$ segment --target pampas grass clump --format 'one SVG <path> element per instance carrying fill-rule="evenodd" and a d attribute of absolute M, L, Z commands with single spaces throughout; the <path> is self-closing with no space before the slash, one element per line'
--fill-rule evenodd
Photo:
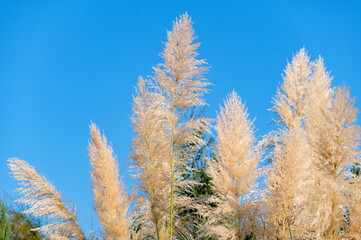
<path fill-rule="evenodd" d="M 287 65 L 279 88 L 273 100 L 277 129 L 258 140 L 253 122 L 244 103 L 235 91 L 228 95 L 215 121 L 202 117 L 202 110 L 206 104 L 203 98 L 210 84 L 204 76 L 208 70 L 205 60 L 198 58 L 197 50 L 201 44 L 194 42 L 196 38 L 190 16 L 184 14 L 174 22 L 172 31 L 167 32 L 167 41 L 161 54 L 162 62 L 153 68 L 153 75 L 147 78 L 139 77 L 133 98 L 131 119 L 134 132 L 130 153 L 130 171 L 137 184 L 131 192 L 126 189 L 118 170 L 118 160 L 106 138 L 92 122 L 90 126 L 89 157 L 94 209 L 100 221 L 101 231 L 90 234 L 89 239 L 158 239 L 230 239 L 234 240 L 265 239 L 332 239 L 361 239 L 361 201 L 360 154 L 361 128 L 355 123 L 358 111 L 347 87 L 332 87 L 332 78 L 327 71 L 322 58 L 312 61 L 303 47 Z M 75 207 L 44 177 L 25 161 L 13 158 L 8 161 L 11 174 L 20 186 L 18 190 L 20 197 L 17 201 L 29 206 L 25 213 L 45 218 L 46 224 L 34 230 L 42 232 L 48 239 L 87 239 L 78 223 Z M 213 131 L 216 144 L 206 144 L 204 136 L 213 137 Z M 211 154 L 206 158 L 200 154 L 206 146 Z M 201 172 L 196 161 L 201 158 L 204 164 Z M 211 190 L 206 193 L 201 190 L 204 186 Z"/>

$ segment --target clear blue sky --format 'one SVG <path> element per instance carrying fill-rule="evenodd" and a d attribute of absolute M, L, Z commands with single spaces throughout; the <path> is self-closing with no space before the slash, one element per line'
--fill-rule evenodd
<path fill-rule="evenodd" d="M 227 93 L 235 89 L 246 103 L 251 117 L 255 118 L 259 137 L 271 129 L 272 114 L 266 110 L 272 107 L 271 103 L 286 64 L 299 49 L 305 46 L 312 59 L 322 56 L 337 85 L 344 83 L 351 87 L 351 96 L 361 96 L 361 1 L 222 1 L 114 1 L 0 1 L 0 189 L 14 197 L 15 181 L 9 177 L 6 160 L 11 157 L 17 157 L 27 161 L 52 182 L 78 207 L 80 224 L 88 234 L 92 216 L 95 223 L 96 216 L 92 210 L 87 149 L 90 121 L 97 123 L 111 141 L 120 163 L 120 171 L 123 175 L 127 169 L 121 164 L 126 163 L 133 134 L 129 117 L 131 113 L 131 99 L 138 76 L 152 75 L 152 67 L 162 60 L 159 55 L 163 47 L 162 42 L 166 41 L 166 29 L 170 30 L 176 17 L 187 11 L 192 18 L 198 39 L 202 44 L 199 50 L 200 57 L 205 58 L 211 67 L 207 77 L 214 85 L 205 97 L 208 104 L 207 117 L 214 117 L 219 105 Z M 360 106 L 361 100 L 357 99 L 356 105 Z"/>

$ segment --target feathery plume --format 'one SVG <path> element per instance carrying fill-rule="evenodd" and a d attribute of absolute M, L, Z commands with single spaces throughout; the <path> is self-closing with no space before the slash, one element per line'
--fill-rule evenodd
<path fill-rule="evenodd" d="M 8 160 L 11 171 L 11 175 L 23 186 L 17 189 L 21 196 L 18 202 L 26 204 L 31 207 L 23 213 L 27 214 L 32 214 L 39 217 L 45 217 L 52 222 L 39 228 L 34 229 L 42 232 L 47 235 L 51 239 L 67 239 L 71 238 L 85 240 L 86 238 L 79 226 L 77 221 L 75 209 L 71 206 L 70 202 L 63 200 L 61 193 L 56 190 L 55 187 L 42 176 L 37 173 L 35 169 L 26 162 L 16 158 Z"/>
<path fill-rule="evenodd" d="M 119 178 L 118 167 L 118 163 L 110 145 L 108 145 L 106 137 L 101 135 L 99 130 L 93 122 L 90 127 L 91 139 L 88 150 L 91 165 L 91 169 L 90 173 L 91 177 L 94 202 L 93 204 L 101 225 L 105 233 L 105 239 L 123 240 L 130 239 L 131 231 L 130 233 L 131 222 L 128 214 L 128 210 L 130 203 L 130 198 L 126 192 L 125 192 L 123 183 Z"/>
<path fill-rule="evenodd" d="M 159 92 L 163 94 L 168 110 L 166 118 L 169 127 L 167 132 L 170 151 L 168 151 L 171 170 L 170 209 L 170 236 L 172 237 L 174 213 L 174 204 L 187 203 L 187 199 L 182 198 L 178 195 L 174 196 L 175 192 L 175 188 L 183 187 L 188 183 L 182 179 L 181 170 L 185 168 L 185 160 L 191 157 L 199 146 L 199 142 L 203 140 L 195 135 L 197 131 L 204 129 L 204 125 L 205 119 L 190 119 L 184 122 L 184 115 L 186 111 L 195 106 L 201 106 L 205 104 L 202 96 L 207 90 L 206 88 L 209 84 L 203 76 L 206 72 L 205 61 L 196 59 L 199 54 L 195 51 L 199 48 L 199 43 L 194 44 L 195 37 L 190 17 L 185 14 L 175 21 L 172 31 L 168 33 L 168 41 L 165 45 L 165 49 L 161 55 L 165 62 L 157 65 L 154 69 L 155 73 L 154 82 Z M 189 147 L 184 148 L 185 144 Z"/>
<path fill-rule="evenodd" d="M 288 238 L 298 233 L 294 232 L 297 228 L 297 217 L 304 201 L 305 197 L 301 187 L 309 182 L 309 174 L 308 169 L 310 165 L 309 155 L 310 153 L 303 127 L 305 114 L 305 97 L 309 80 L 312 73 L 312 68 L 313 64 L 310 60 L 304 48 L 303 48 L 292 58 L 292 64 L 288 63 L 283 78 L 281 89 L 278 89 L 274 102 L 275 106 L 271 110 L 277 114 L 280 118 L 277 122 L 284 124 L 280 129 L 274 132 L 272 137 L 274 144 L 274 149 L 272 154 L 273 168 L 271 168 L 266 180 L 268 192 L 265 197 L 264 201 L 266 209 L 266 222 L 268 231 L 267 235 L 277 238 Z"/>
<path fill-rule="evenodd" d="M 312 65 L 305 49 L 303 48 L 292 58 L 292 63 L 288 63 L 286 67 L 285 74 L 283 77 L 283 83 L 281 84 L 281 88 L 277 90 L 276 98 L 275 96 L 274 101 L 274 106 L 271 110 L 277 114 L 281 118 L 276 122 L 282 122 L 288 127 L 292 127 L 297 119 L 298 118 L 302 117 L 304 106 L 305 89 L 307 85 L 310 76 L 312 72 Z"/>
<path fill-rule="evenodd" d="M 168 154 L 169 150 L 166 128 L 164 124 L 164 111 L 168 111 L 164 104 L 163 96 L 155 92 L 151 92 L 143 78 L 139 78 L 135 97 L 133 97 L 133 116 L 131 118 L 136 135 L 133 141 L 131 152 L 131 158 L 132 163 L 131 167 L 135 172 L 135 178 L 139 183 L 136 188 L 140 191 L 137 197 L 138 208 L 137 213 L 137 225 L 142 225 L 141 233 L 145 236 L 149 234 L 154 236 L 158 239 L 169 239 L 169 226 L 168 228 L 170 205 L 170 196 L 169 192 L 171 179 L 169 158 Z"/>
<path fill-rule="evenodd" d="M 217 161 L 213 161 L 209 163 L 208 173 L 212 180 L 217 197 L 211 199 L 212 202 L 217 202 L 217 207 L 207 214 L 209 218 L 205 230 L 207 234 L 215 235 L 222 239 L 243 239 L 248 235 L 254 234 L 254 228 L 256 215 L 258 206 L 255 201 L 256 195 L 256 179 L 260 176 L 257 167 L 261 154 L 255 146 L 256 140 L 254 134 L 254 128 L 253 123 L 248 118 L 248 114 L 243 103 L 237 93 L 233 91 L 225 101 L 225 106 L 221 110 L 217 117 L 217 124 L 215 128 L 218 134 L 217 140 L 218 144 L 216 148 Z"/>
<path fill-rule="evenodd" d="M 203 76 L 207 71 L 208 68 L 204 66 L 206 64 L 205 60 L 199 60 L 195 58 L 199 55 L 196 51 L 200 45 L 200 43 L 192 43 L 196 39 L 192 25 L 191 18 L 186 13 L 174 22 L 172 31 L 167 32 L 167 36 L 168 42 L 165 43 L 165 48 L 161 55 L 165 62 L 154 67 L 155 75 L 154 80 L 159 87 L 160 91 L 163 92 L 168 102 L 170 108 L 175 111 L 183 111 L 191 107 L 203 105 L 205 104 L 202 98 L 203 94 L 207 92 L 206 88 L 209 84 Z"/>
<path fill-rule="evenodd" d="M 345 231 L 340 231 L 341 228 L 346 229 L 345 222 L 346 208 L 348 200 L 351 196 L 351 203 L 356 201 L 352 200 L 352 196 L 359 197 L 356 190 L 355 192 L 349 191 L 355 189 L 349 184 L 353 181 L 346 181 L 349 175 L 348 170 L 353 163 L 359 159 L 359 149 L 361 137 L 360 127 L 355 124 L 358 109 L 354 107 L 354 99 L 351 99 L 349 91 L 344 86 L 336 89 L 328 107 L 319 112 L 321 116 L 320 121 L 315 120 L 310 117 L 308 125 L 309 131 L 309 142 L 312 148 L 313 154 L 312 160 L 316 169 L 318 170 L 318 178 L 313 192 L 311 191 L 310 205 L 314 206 L 313 211 L 318 215 L 314 218 L 315 232 L 317 239 L 341 239 Z M 350 221 L 356 223 L 357 217 Z"/>
<path fill-rule="evenodd" d="M 167 228 L 169 237 L 173 237 L 174 206 L 189 203 L 187 197 L 177 194 L 177 189 L 186 189 L 190 182 L 182 179 L 182 171 L 189 169 L 185 161 L 192 157 L 203 140 L 196 135 L 197 131 L 204 131 L 207 120 L 202 118 L 195 118 L 187 119 L 188 111 L 194 107 L 204 105 L 203 94 L 207 92 L 206 88 L 209 84 L 203 76 L 206 72 L 205 60 L 197 60 L 199 43 L 194 44 L 195 37 L 191 21 L 188 15 L 184 14 L 174 22 L 172 31 L 168 32 L 167 36 L 168 40 L 165 44 L 165 48 L 161 55 L 165 61 L 153 68 L 155 76 L 151 80 L 141 84 L 148 87 L 146 98 L 157 98 L 156 104 L 154 100 L 142 100 L 143 102 L 152 103 L 150 109 L 154 113 L 149 113 L 151 118 L 141 118 L 137 109 L 133 109 L 137 138 L 144 138 L 152 141 L 157 148 L 156 153 L 152 148 L 142 152 L 146 157 L 135 158 L 141 150 L 136 148 L 139 142 L 136 138 L 133 145 L 133 156 L 134 162 L 139 162 L 149 161 L 151 166 L 161 165 L 161 169 L 150 170 L 140 165 L 139 170 L 140 179 L 147 177 L 147 181 L 140 181 L 144 186 L 150 208 L 157 209 L 152 215 L 159 215 L 152 220 L 152 225 L 162 229 L 161 222 L 155 223 L 156 219 L 167 219 Z M 157 182 L 160 177 L 160 182 L 169 180 L 159 193 L 149 195 L 149 182 Z M 155 133 L 144 135 L 154 131 L 138 131 L 136 124 L 140 126 L 152 126 L 159 137 L 155 138 Z M 162 204 L 162 207 L 153 208 L 155 200 L 150 200 L 155 195 L 163 200 L 156 204 Z M 163 211 L 168 208 L 170 216 L 164 217 Z M 169 199 L 169 204 L 164 204 L 163 199 Z M 139 107 L 135 103 L 134 108 Z M 161 235 L 156 237 L 160 239 Z"/>
<path fill-rule="evenodd" d="M 304 194 L 307 198 L 307 204 L 302 206 L 302 210 L 298 215 L 298 223 L 299 221 L 298 231 L 300 236 L 306 236 L 312 239 L 322 239 L 322 235 L 320 232 L 324 219 L 329 217 L 325 208 L 327 200 L 327 196 L 320 193 L 325 193 L 329 190 L 329 186 L 324 184 L 327 177 L 323 174 L 321 169 L 323 168 L 315 159 L 314 149 L 310 146 L 311 150 L 311 154 L 307 158 L 311 161 L 309 169 L 309 175 L 308 179 L 311 183 L 304 186 L 303 191 Z M 311 139 L 319 137 L 319 132 L 313 127 L 324 123 L 325 119 L 325 114 L 331 106 L 331 102 L 335 91 L 331 87 L 332 80 L 324 65 L 323 59 L 319 57 L 314 64 L 313 72 L 307 85 L 305 96 L 305 100 L 304 115 L 305 117 L 304 126 L 308 142 L 304 144 L 313 145 L 309 143 Z"/>
<path fill-rule="evenodd" d="M 276 239 L 287 239 L 307 236 L 299 232 L 302 223 L 307 224 L 303 222 L 299 222 L 298 217 L 301 213 L 304 205 L 307 205 L 307 201 L 306 196 L 302 193 L 305 186 L 310 185 L 310 182 L 307 178 L 307 174 L 310 164 L 305 162 L 310 154 L 310 148 L 307 142 L 307 138 L 304 130 L 298 125 L 280 132 L 282 139 L 281 143 L 275 145 L 273 153 L 273 166 L 266 180 L 267 188 L 267 194 L 265 198 L 267 226 L 267 235 Z"/>

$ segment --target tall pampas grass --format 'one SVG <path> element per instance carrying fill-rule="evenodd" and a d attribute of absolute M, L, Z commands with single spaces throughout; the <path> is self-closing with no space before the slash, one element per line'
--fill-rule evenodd
<path fill-rule="evenodd" d="M 130 239 L 131 220 L 128 211 L 130 204 L 130 196 L 125 192 L 123 183 L 119 178 L 118 167 L 118 163 L 110 145 L 108 145 L 106 137 L 101 135 L 99 130 L 93 122 L 90 127 L 91 139 L 88 150 L 90 160 L 91 168 L 90 172 L 92 185 L 93 197 L 94 201 L 93 205 L 105 234 L 105 239 L 113 240 L 121 240 Z"/>
<path fill-rule="evenodd" d="M 131 119 L 136 136 L 133 140 L 131 152 L 131 158 L 132 163 L 131 168 L 134 172 L 135 178 L 138 182 L 137 189 L 138 193 L 137 198 L 137 224 L 142 226 L 141 232 L 144 236 L 149 235 L 156 236 L 157 239 L 169 239 L 169 231 L 170 191 L 171 178 L 169 157 L 168 153 L 169 149 L 168 141 L 164 119 L 166 109 L 162 95 L 150 91 L 149 87 L 146 86 L 146 82 L 143 78 L 139 78 L 135 97 L 133 99 L 133 115 Z"/>
<path fill-rule="evenodd" d="M 138 142 L 137 138 L 152 139 L 154 144 L 161 146 L 161 151 L 155 152 L 152 150 L 154 146 L 144 152 L 148 152 L 145 157 L 138 157 L 141 150 L 134 146 L 132 156 L 133 162 L 137 163 L 140 178 L 148 177 L 147 181 L 154 182 L 170 177 L 170 184 L 165 184 L 162 191 L 166 191 L 169 185 L 169 192 L 166 194 L 160 193 L 162 199 L 166 199 L 169 195 L 169 204 L 157 203 L 162 205 L 152 216 L 159 214 L 159 217 L 152 219 L 152 226 L 160 225 L 155 223 L 156 219 L 164 218 L 163 210 L 169 207 L 169 214 L 167 222 L 170 237 L 173 237 L 173 223 L 175 214 L 174 207 L 187 204 L 187 200 L 185 196 L 176 193 L 181 189 L 185 190 L 190 183 L 182 178 L 182 171 L 187 169 L 187 160 L 193 156 L 202 143 L 202 139 L 197 136 L 197 132 L 204 131 L 207 121 L 206 119 L 187 118 L 189 111 L 195 107 L 204 105 L 203 94 L 207 91 L 206 87 L 210 84 L 205 80 L 204 75 L 208 68 L 204 66 L 206 61 L 197 59 L 198 54 L 196 51 L 200 43 L 193 43 L 195 38 L 191 20 L 186 13 L 174 22 L 172 31 L 168 32 L 167 36 L 168 40 L 165 44 L 165 48 L 161 55 L 164 60 L 164 62 L 154 67 L 154 76 L 145 83 L 151 93 L 147 94 L 148 98 L 157 95 L 157 103 L 154 103 L 162 109 L 154 110 L 158 113 L 149 113 L 151 118 L 142 118 L 137 109 L 138 103 L 135 102 L 133 109 L 134 114 L 133 121 L 137 135 L 135 141 Z M 140 131 L 139 126 L 149 126 L 151 124 L 161 136 L 156 138 L 145 131 Z M 151 166 L 159 164 L 155 162 L 159 160 L 162 167 L 158 169 L 152 170 L 142 167 L 142 161 L 149 161 Z M 149 189 L 146 190 L 149 206 L 151 209 L 154 204 L 153 196 L 149 194 Z M 138 98 L 134 100 L 142 98 L 139 91 Z M 162 239 L 161 235 L 156 237 Z M 146 184 L 143 180 L 142 185 Z M 147 185 L 143 188 L 149 188 Z M 170 172 L 170 176 L 166 175 Z M 150 110 L 155 107 L 150 107 Z"/>
<path fill-rule="evenodd" d="M 179 195 L 175 196 L 175 190 L 180 187 L 184 186 L 186 182 L 182 180 L 182 176 L 180 171 L 175 172 L 185 167 L 186 160 L 191 157 L 199 146 L 202 139 L 197 137 L 196 133 L 203 130 L 205 119 L 192 119 L 184 120 L 184 116 L 190 108 L 197 106 L 201 106 L 205 104 L 201 96 L 207 91 L 206 87 L 210 84 L 205 80 L 204 75 L 208 68 L 204 66 L 206 61 L 196 59 L 198 53 L 195 51 L 199 48 L 199 43 L 193 44 L 195 38 L 191 20 L 187 14 L 185 14 L 175 21 L 172 31 L 167 34 L 168 41 L 165 45 L 165 49 L 161 55 L 164 59 L 164 63 L 158 64 L 154 69 L 155 72 L 154 83 L 159 92 L 165 97 L 168 113 L 165 117 L 168 126 L 167 133 L 170 150 L 168 154 L 171 170 L 170 209 L 170 236 L 173 237 L 174 204 L 178 205 L 187 201 Z M 182 147 L 185 145 L 189 146 L 186 148 Z"/>
<path fill-rule="evenodd" d="M 347 87 L 332 87 L 332 78 L 327 71 L 322 58 L 312 61 L 303 47 L 287 65 L 281 83 L 273 100 L 274 107 L 270 110 L 277 114 L 277 129 L 258 142 L 255 136 L 255 128 L 240 97 L 233 91 L 225 100 L 216 119 L 216 144 L 214 149 L 210 149 L 214 139 L 210 130 L 210 120 L 199 114 L 206 104 L 203 98 L 210 84 L 204 76 L 208 70 L 205 59 L 198 59 L 198 48 L 191 18 L 185 13 L 174 21 L 172 30 L 167 32 L 167 41 L 161 54 L 162 62 L 153 68 L 153 75 L 147 78 L 140 77 L 133 97 L 131 121 L 135 135 L 132 141 L 130 156 L 132 175 L 137 182 L 133 193 L 128 194 L 119 173 L 117 159 L 110 144 L 95 124 L 91 124 L 88 150 L 94 209 L 100 221 L 101 228 L 99 238 L 108 240 L 145 239 L 165 240 L 170 239 L 273 239 L 348 240 L 361 239 L 361 190 L 360 159 L 361 128 L 356 123 L 358 111 Z M 25 213 L 46 218 L 46 224 L 33 230 L 42 232 L 48 239 L 87 239 L 79 226 L 75 209 L 67 199 L 46 179 L 25 161 L 14 158 L 7 161 L 12 175 L 19 184 L 19 202 L 29 206 Z M 196 172 L 194 159 L 199 159 L 208 151 L 210 157 L 203 161 Z M 263 167 L 260 161 L 265 158 L 270 161 Z"/>
<path fill-rule="evenodd" d="M 266 231 L 266 235 L 274 239 L 286 239 L 307 236 L 299 232 L 302 228 L 302 224 L 309 224 L 309 222 L 299 221 L 299 217 L 304 206 L 307 205 L 307 196 L 303 193 L 303 189 L 310 184 L 310 180 L 307 178 L 310 165 L 307 161 L 307 158 L 310 154 L 310 149 L 307 143 L 305 131 L 299 125 L 288 129 L 284 129 L 281 133 L 282 139 L 282 144 L 279 143 L 275 145 L 273 153 L 273 167 L 268 175 L 266 180 L 267 188 L 267 194 L 264 200 L 266 205 L 266 218 L 267 222 Z"/>
<path fill-rule="evenodd" d="M 311 184 L 305 186 L 303 190 L 307 196 L 307 204 L 303 206 L 302 212 L 300 213 L 299 218 L 301 221 L 308 224 L 303 224 L 303 229 L 302 233 L 310 238 L 324 239 L 323 230 L 325 227 L 325 219 L 330 217 L 327 205 L 328 201 L 327 195 L 330 187 L 326 185 L 325 176 L 323 173 L 324 166 L 317 161 L 317 154 L 311 148 L 311 155 L 308 157 L 311 161 L 311 165 L 309 171 L 311 174 L 310 176 Z M 331 102 L 334 94 L 334 90 L 331 86 L 332 80 L 324 65 L 323 59 L 320 56 L 315 62 L 312 75 L 308 83 L 305 101 L 305 129 L 307 136 L 307 144 L 312 148 L 312 139 L 320 137 L 319 132 L 315 127 L 316 126 L 324 123 L 326 113 L 331 106 Z"/>
<path fill-rule="evenodd" d="M 302 191 L 302 187 L 308 183 L 310 161 L 308 156 L 310 153 L 303 127 L 305 115 L 304 111 L 306 102 L 305 98 L 307 90 L 307 86 L 312 73 L 313 64 L 303 47 L 292 59 L 292 63 L 288 63 L 285 72 L 281 86 L 277 91 L 274 101 L 274 106 L 271 110 L 277 114 L 279 118 L 276 122 L 280 123 L 280 129 L 271 134 L 275 148 L 271 154 L 273 165 L 267 177 L 266 181 L 268 194 L 264 198 L 266 213 L 267 235 L 276 239 L 291 238 L 296 233 L 293 231 L 298 229 L 298 223 L 297 219 L 300 210 L 305 201 L 305 197 Z"/>
<path fill-rule="evenodd" d="M 359 220 L 355 210 L 360 198 L 358 189 L 359 183 L 357 179 L 350 177 L 349 170 L 352 165 L 360 160 L 360 127 L 355 124 L 358 111 L 353 105 L 355 100 L 350 98 L 349 90 L 343 87 L 331 88 L 332 79 L 326 70 L 322 57 L 311 63 L 302 49 L 294 58 L 291 66 L 286 67 L 286 76 L 281 87 L 282 91 L 277 92 L 274 110 L 280 117 L 280 122 L 284 123 L 283 129 L 277 132 L 273 155 L 273 167 L 267 179 L 268 193 L 265 199 L 267 214 L 269 236 L 292 238 L 321 239 L 344 239 L 348 237 L 357 235 Z M 297 79 L 293 79 L 296 75 Z"/>
<path fill-rule="evenodd" d="M 217 203 L 217 207 L 211 209 L 207 215 L 208 219 L 204 230 L 206 234 L 216 236 L 220 239 L 243 239 L 255 235 L 257 223 L 255 221 L 257 214 L 258 205 L 255 200 L 257 195 L 256 188 L 256 181 L 259 176 L 259 172 L 257 168 L 261 155 L 259 150 L 256 146 L 256 139 L 254 135 L 254 129 L 253 122 L 248 119 L 248 114 L 245 107 L 237 93 L 233 91 L 227 98 L 218 115 L 215 129 L 218 135 L 216 138 L 218 143 L 216 147 L 216 152 L 217 160 L 209 162 L 208 174 L 212 179 L 213 186 L 216 196 L 209 200 L 212 202 Z"/>
<path fill-rule="evenodd" d="M 9 164 L 8 163 L 12 175 L 18 182 L 22 186 L 17 189 L 21 196 L 17 201 L 26 204 L 31 207 L 23 213 L 28 214 L 32 214 L 39 217 L 45 217 L 50 223 L 34 230 L 42 231 L 49 239 L 68 239 L 72 238 L 74 239 L 85 240 L 86 238 L 83 232 L 78 225 L 75 208 L 72 207 L 70 202 L 65 199 L 60 192 L 58 192 L 52 184 L 42 176 L 37 173 L 35 169 L 26 162 L 15 158 L 8 160 Z"/>
<path fill-rule="evenodd" d="M 309 123 L 310 133 L 312 129 L 313 134 L 309 134 L 309 141 L 313 151 L 313 162 L 315 167 L 318 171 L 319 180 L 316 186 L 311 193 L 313 204 L 315 207 L 314 211 L 319 214 L 315 217 L 317 238 L 322 239 L 342 239 L 347 232 L 346 220 L 347 210 L 346 208 L 349 197 L 353 200 L 350 209 L 352 209 L 359 200 L 360 195 L 355 190 L 346 179 L 349 175 L 348 170 L 355 161 L 359 161 L 360 154 L 359 149 L 361 137 L 359 126 L 355 124 L 358 109 L 354 107 L 354 99 L 350 98 L 349 90 L 344 87 L 338 87 L 335 90 L 329 106 L 320 113 L 322 117 L 322 121 L 314 121 Z M 352 214 L 351 217 L 351 222 L 357 224 L 358 217 Z"/>

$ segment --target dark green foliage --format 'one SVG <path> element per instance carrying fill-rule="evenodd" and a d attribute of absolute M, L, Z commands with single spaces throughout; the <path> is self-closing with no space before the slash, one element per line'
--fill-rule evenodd
<path fill-rule="evenodd" d="M 214 194 L 211 183 L 211 178 L 206 174 L 207 162 L 207 158 L 212 157 L 211 147 L 214 141 L 214 137 L 209 137 L 205 145 L 200 148 L 194 158 L 190 160 L 189 164 L 194 170 L 193 172 L 185 174 L 184 177 L 187 180 L 191 180 L 197 182 L 197 184 L 192 185 L 191 188 L 184 191 L 181 194 L 185 195 L 191 198 L 196 202 L 201 202 L 208 198 L 206 197 Z M 175 229 L 177 234 L 180 239 L 189 239 L 190 236 L 192 240 L 193 239 L 215 239 L 211 237 L 200 237 L 199 234 L 201 225 L 205 223 L 207 219 L 200 214 L 196 209 L 188 206 L 178 209 L 178 216 L 183 220 L 183 224 L 182 229 Z M 206 134 L 202 134 L 202 138 L 206 138 Z M 185 228 L 188 231 L 184 232 Z"/>
<path fill-rule="evenodd" d="M 351 169 L 351 173 L 355 176 L 359 176 L 360 174 L 360 165 L 359 163 L 355 163 L 352 167 Z"/>
<path fill-rule="evenodd" d="M 0 201 L 0 239 L 4 240 L 8 240 L 10 237 L 10 230 L 11 226 L 9 222 L 8 217 L 7 209 L 3 201 L 1 199 Z"/>
<path fill-rule="evenodd" d="M 213 150 L 214 137 L 209 135 L 205 130 L 197 132 L 198 137 L 203 139 L 205 144 L 199 148 L 195 155 L 188 161 L 188 167 L 192 170 L 186 171 L 183 175 L 184 180 L 189 180 L 197 182 L 187 189 L 183 189 L 178 193 L 192 199 L 194 203 L 198 203 L 206 204 L 205 201 L 208 197 L 213 195 L 214 193 L 212 188 L 211 179 L 206 173 L 208 159 L 213 158 L 212 148 Z M 203 224 L 208 220 L 200 214 L 196 208 L 189 206 L 185 206 L 177 209 L 177 217 L 182 220 L 182 226 L 174 227 L 176 235 L 180 239 L 215 239 L 212 237 L 201 237 L 199 236 L 202 224 Z M 200 109 L 197 113 L 195 107 L 191 113 L 190 112 L 189 118 L 201 118 L 204 114 L 204 109 Z M 186 148 L 191 146 L 182 146 Z"/>

